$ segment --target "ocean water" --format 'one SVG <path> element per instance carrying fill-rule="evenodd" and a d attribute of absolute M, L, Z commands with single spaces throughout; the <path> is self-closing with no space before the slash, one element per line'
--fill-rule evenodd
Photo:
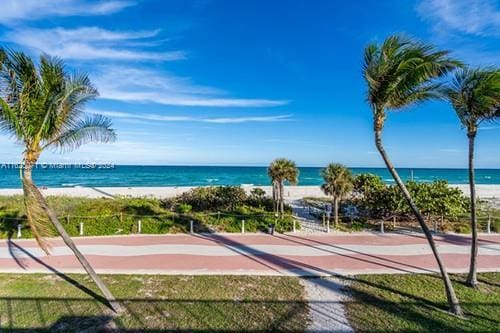
<path fill-rule="evenodd" d="M 85 166 L 57 168 L 53 166 L 38 166 L 33 173 L 35 182 L 40 186 L 53 187 L 93 186 L 108 187 L 129 187 L 178 186 L 227 185 L 240 185 L 244 184 L 263 185 L 270 185 L 266 167 L 214 166 L 128 166 L 124 165 L 112 166 L 103 166 L 89 165 Z M 438 179 L 443 179 L 452 184 L 466 184 L 468 180 L 467 169 L 459 169 L 403 168 L 398 170 L 403 180 L 409 180 L 412 174 L 415 181 L 428 182 Z M 0 188 L 20 188 L 19 169 L 0 165 Z M 320 185 L 322 181 L 320 174 L 321 168 L 313 167 L 300 167 L 299 185 Z M 476 183 L 481 184 L 500 184 L 500 169 L 477 169 L 476 174 Z M 388 171 L 383 168 L 352 168 L 353 174 L 370 173 L 379 175 L 386 183 L 394 183 Z"/>

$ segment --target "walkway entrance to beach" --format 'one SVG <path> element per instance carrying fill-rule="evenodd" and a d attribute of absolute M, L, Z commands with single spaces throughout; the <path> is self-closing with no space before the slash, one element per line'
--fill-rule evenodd
<path fill-rule="evenodd" d="M 292 212 L 295 219 L 299 222 L 301 227 L 300 231 L 304 233 L 324 233 L 328 231 L 325 225 L 323 225 L 322 221 L 317 218 L 313 215 L 312 215 L 310 211 L 310 207 L 306 205 L 300 200 L 297 200 L 290 203 L 292 207 Z"/>

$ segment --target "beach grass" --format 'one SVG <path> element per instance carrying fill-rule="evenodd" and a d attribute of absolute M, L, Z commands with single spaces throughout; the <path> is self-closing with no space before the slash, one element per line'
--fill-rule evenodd
<path fill-rule="evenodd" d="M 446 301 L 442 281 L 438 276 L 417 274 L 399 275 L 362 275 L 353 279 L 350 287 L 352 299 L 347 305 L 347 312 L 350 323 L 357 332 L 500 332 L 500 273 L 479 273 L 479 289 L 472 289 L 464 285 L 465 275 L 452 275 L 456 292 L 466 316 L 461 318 L 449 314 L 446 310 Z"/>
<path fill-rule="evenodd" d="M 114 275 L 102 275 L 104 281 L 126 309 L 122 315 L 113 319 L 107 306 L 90 294 L 98 291 L 86 275 L 69 275 L 62 278 L 55 275 L 35 274 L 0 274 L 0 330 L 41 330 L 66 332 L 99 331 L 105 328 L 146 331 L 151 330 L 222 331 L 270 331 L 275 330 L 302 331 L 307 323 L 307 310 L 302 286 L 297 278 L 289 277 L 208 276 Z"/>

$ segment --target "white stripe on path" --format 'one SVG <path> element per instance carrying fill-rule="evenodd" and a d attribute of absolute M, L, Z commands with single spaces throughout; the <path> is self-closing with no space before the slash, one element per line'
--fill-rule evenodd
<path fill-rule="evenodd" d="M 238 256 L 242 254 L 261 255 L 294 256 L 316 257 L 337 255 L 356 254 L 383 255 L 425 255 L 432 254 L 431 250 L 427 244 L 396 245 L 392 246 L 376 245 L 313 245 L 246 245 L 238 246 L 225 244 L 220 246 L 202 245 L 174 244 L 136 245 L 131 246 L 95 244 L 93 245 L 78 245 L 79 250 L 85 255 L 120 257 L 126 257 L 150 255 L 185 255 L 208 256 Z M 440 244 L 438 248 L 441 254 L 470 254 L 470 246 L 466 245 Z M 500 255 L 500 244 L 479 245 L 479 255 Z M 51 256 L 62 256 L 73 255 L 72 251 L 66 247 L 58 246 L 51 249 Z M 24 247 L 23 249 L 38 258 L 48 257 L 39 247 Z M 0 246 L 0 259 L 12 258 L 9 248 Z M 18 251 L 14 250 L 18 258 L 29 258 L 28 254 Z"/>

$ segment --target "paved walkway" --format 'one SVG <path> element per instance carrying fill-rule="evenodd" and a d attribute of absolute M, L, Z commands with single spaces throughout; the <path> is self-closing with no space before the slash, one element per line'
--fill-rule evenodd
<path fill-rule="evenodd" d="M 186 274 L 291 275 L 324 276 L 339 274 L 429 272 L 437 270 L 434 258 L 423 236 L 419 234 L 387 234 L 366 233 L 310 235 L 297 233 L 285 235 L 246 234 L 140 235 L 75 238 L 77 245 L 99 273 Z M 76 259 L 60 239 L 53 239 L 51 256 L 47 256 L 39 249 L 33 240 L 0 240 L 0 272 L 46 272 L 55 270 L 69 273 L 83 271 Z M 456 235 L 436 236 L 439 249 L 450 272 L 466 272 L 469 262 L 469 237 Z M 478 264 L 479 270 L 500 271 L 500 235 L 481 235 Z"/>
<path fill-rule="evenodd" d="M 307 299 L 309 303 L 309 316 L 310 322 L 306 332 L 322 332 L 351 333 L 355 332 L 350 326 L 347 318 L 345 312 L 344 304 L 349 298 L 344 289 L 346 288 L 344 280 L 333 277 L 318 278 L 315 277 L 311 278 L 303 278 L 301 280 L 305 288 Z"/>

